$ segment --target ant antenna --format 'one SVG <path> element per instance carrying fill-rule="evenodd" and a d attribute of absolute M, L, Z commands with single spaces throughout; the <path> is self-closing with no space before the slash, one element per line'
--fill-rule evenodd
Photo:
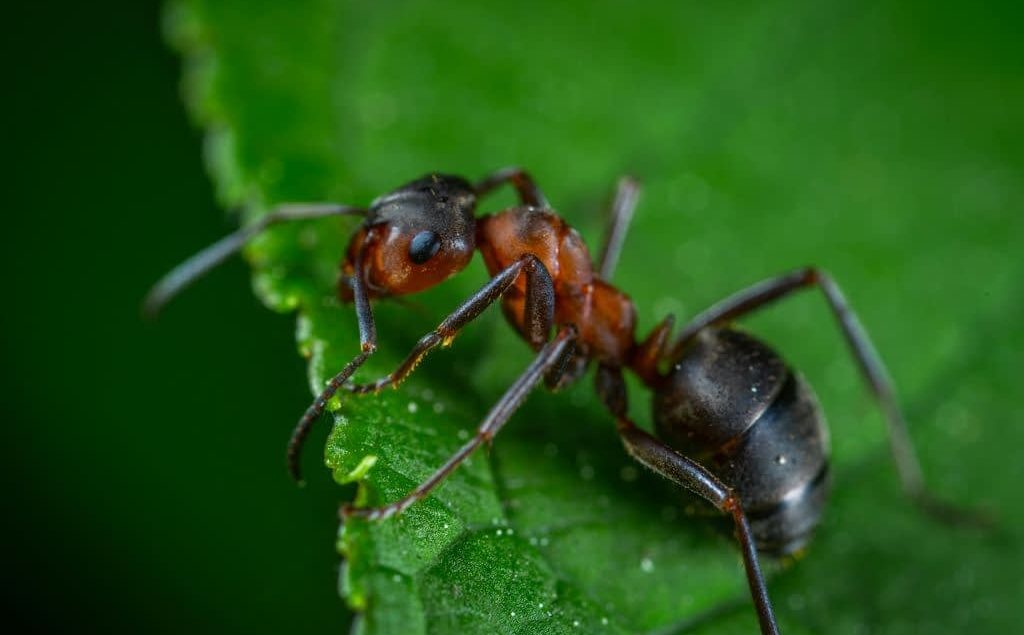
<path fill-rule="evenodd" d="M 273 212 L 262 217 L 249 226 L 241 228 L 219 240 L 178 265 L 165 275 L 150 289 L 143 303 L 142 314 L 151 319 L 157 317 L 165 305 L 177 294 L 241 249 L 248 241 L 272 225 L 292 221 L 316 219 L 330 216 L 353 215 L 366 215 L 366 209 L 330 203 L 310 203 L 308 204 L 287 204 L 279 206 Z"/>

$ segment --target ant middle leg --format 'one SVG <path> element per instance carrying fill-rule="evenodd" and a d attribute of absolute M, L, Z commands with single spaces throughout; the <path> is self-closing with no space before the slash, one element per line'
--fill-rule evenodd
<path fill-rule="evenodd" d="M 640 184 L 636 179 L 630 176 L 624 176 L 619 179 L 616 192 L 609 209 L 607 223 L 602 248 L 597 263 L 599 276 L 604 280 L 610 280 L 616 267 L 630 223 L 632 219 L 640 194 Z"/>
<path fill-rule="evenodd" d="M 760 566 L 756 546 L 748 520 L 738 497 L 717 477 L 700 464 L 686 457 L 652 435 L 636 426 L 628 416 L 626 387 L 620 369 L 600 365 L 595 378 L 597 391 L 604 404 L 615 417 L 617 430 L 628 453 L 642 464 L 660 475 L 700 496 L 714 505 L 719 511 L 732 516 L 736 529 L 736 536 L 741 548 L 747 580 L 758 618 L 762 635 L 778 635 L 779 631 Z"/>
<path fill-rule="evenodd" d="M 349 392 L 361 394 L 378 392 L 389 386 L 398 386 L 416 368 L 423 358 L 438 346 L 447 346 L 464 326 L 480 315 L 484 310 L 499 298 L 513 285 L 520 275 L 526 275 L 526 297 L 524 309 L 528 331 L 528 340 L 535 350 L 541 348 L 548 340 L 554 320 L 554 289 L 551 277 L 543 263 L 533 255 L 527 254 L 497 274 L 478 291 L 450 314 L 432 331 L 423 336 L 394 371 L 374 381 L 361 384 L 345 384 L 342 388 Z"/>
<path fill-rule="evenodd" d="M 903 489 L 910 498 L 925 511 L 945 522 L 959 524 L 988 525 L 991 521 L 985 514 L 960 509 L 933 496 L 925 486 L 921 467 L 909 435 L 906 421 L 896 399 L 893 384 L 878 353 L 856 315 L 847 302 L 839 287 L 827 272 L 813 267 L 806 267 L 753 285 L 730 296 L 699 314 L 684 327 L 672 348 L 671 357 L 675 359 L 701 330 L 707 327 L 723 325 L 801 290 L 817 287 L 821 290 L 860 370 L 882 411 L 887 425 L 891 452 Z"/>
<path fill-rule="evenodd" d="M 403 498 L 383 506 L 375 508 L 355 508 L 347 504 L 339 511 L 343 520 L 352 517 L 359 517 L 371 520 L 381 520 L 402 512 L 419 500 L 423 499 L 478 448 L 482 444 L 489 444 L 516 410 L 545 375 L 565 364 L 568 356 L 572 353 L 577 332 L 574 326 L 569 325 L 560 329 L 554 338 L 542 347 L 533 361 L 492 408 L 477 429 L 476 434 L 452 455 L 441 467 Z"/>

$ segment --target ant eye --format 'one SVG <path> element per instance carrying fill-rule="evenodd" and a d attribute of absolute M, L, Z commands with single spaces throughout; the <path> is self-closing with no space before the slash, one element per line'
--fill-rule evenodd
<path fill-rule="evenodd" d="M 409 245 L 409 258 L 416 264 L 423 264 L 436 254 L 440 247 L 440 240 L 437 234 L 432 231 L 426 230 L 418 233 L 414 236 Z"/>

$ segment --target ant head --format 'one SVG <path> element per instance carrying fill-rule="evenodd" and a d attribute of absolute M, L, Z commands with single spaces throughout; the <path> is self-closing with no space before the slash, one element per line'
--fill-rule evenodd
<path fill-rule="evenodd" d="M 371 205 L 362 230 L 353 237 L 344 268 L 347 274 L 355 272 L 356 259 L 361 259 L 361 270 L 372 295 L 400 295 L 418 292 L 435 285 L 462 270 L 471 260 L 475 247 L 475 218 L 476 196 L 472 185 L 461 177 L 431 174 L 403 186 L 375 200 Z"/>

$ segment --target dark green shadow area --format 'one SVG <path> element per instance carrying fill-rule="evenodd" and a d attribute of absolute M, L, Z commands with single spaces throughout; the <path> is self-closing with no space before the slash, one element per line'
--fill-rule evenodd
<path fill-rule="evenodd" d="M 343 493 L 320 475 L 304 491 L 293 487 L 284 470 L 284 445 L 298 405 L 306 400 L 303 364 L 295 354 L 293 319 L 264 311 L 251 293 L 245 266 L 235 261 L 205 281 L 153 325 L 139 319 L 139 302 L 148 285 L 171 264 L 234 225 L 214 204 L 211 185 L 201 163 L 202 135 L 188 121 L 179 95 L 180 63 L 160 36 L 160 8 L 153 3 L 103 2 L 21 9 L 4 27 L 6 192 L 1 257 L 6 284 L 2 331 L 5 503 L 4 538 L 6 597 L 28 632 L 270 633 L 343 631 L 348 614 L 336 594 L 335 505 Z"/>

